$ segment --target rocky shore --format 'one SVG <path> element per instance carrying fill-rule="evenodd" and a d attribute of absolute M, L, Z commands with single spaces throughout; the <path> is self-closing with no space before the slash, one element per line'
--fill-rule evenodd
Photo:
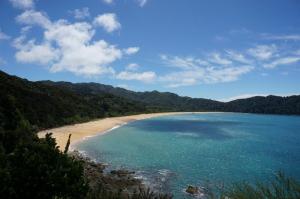
<path fill-rule="evenodd" d="M 84 174 L 88 182 L 91 193 L 100 191 L 98 189 L 104 190 L 111 193 L 121 193 L 126 195 L 130 195 L 136 192 L 141 189 L 145 189 L 145 188 L 140 180 L 133 177 L 134 172 L 126 170 L 117 170 L 105 171 L 107 165 L 100 163 L 94 162 L 89 158 L 84 156 L 77 151 L 71 151 L 69 155 L 82 162 L 84 169 Z"/>
<path fill-rule="evenodd" d="M 167 194 L 156 193 L 145 187 L 140 179 L 136 179 L 134 176 L 135 172 L 123 169 L 119 170 L 108 170 L 106 165 L 101 163 L 96 162 L 76 151 L 71 151 L 73 152 L 69 152 L 69 155 L 82 163 L 84 168 L 84 174 L 86 179 L 89 186 L 89 198 L 99 198 L 99 195 L 104 196 L 107 198 L 133 199 L 138 198 L 147 198 L 166 199 L 170 199 L 173 197 Z"/>

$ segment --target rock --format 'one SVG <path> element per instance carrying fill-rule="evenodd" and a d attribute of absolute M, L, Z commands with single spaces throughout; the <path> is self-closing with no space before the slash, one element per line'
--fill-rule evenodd
<path fill-rule="evenodd" d="M 130 171 L 124 170 L 113 170 L 112 169 L 111 174 L 116 175 L 119 177 L 125 177 L 133 174 L 135 173 Z"/>
<path fill-rule="evenodd" d="M 186 190 L 187 193 L 194 195 L 199 194 L 199 188 L 195 186 L 189 185 Z"/>

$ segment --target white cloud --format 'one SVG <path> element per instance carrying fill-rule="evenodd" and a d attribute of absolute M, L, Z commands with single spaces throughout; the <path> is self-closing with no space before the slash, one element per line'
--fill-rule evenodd
<path fill-rule="evenodd" d="M 76 9 L 70 12 L 70 13 L 74 15 L 74 18 L 79 19 L 84 19 L 90 17 L 90 15 L 89 8 L 87 7 L 83 7 L 85 8 L 77 9 Z"/>
<path fill-rule="evenodd" d="M 274 68 L 280 65 L 286 65 L 299 62 L 300 61 L 300 57 L 285 57 L 277 59 L 276 60 L 270 63 L 264 65 L 265 68 Z"/>
<path fill-rule="evenodd" d="M 111 4 L 115 1 L 113 0 L 103 0 L 104 3 Z"/>
<path fill-rule="evenodd" d="M 223 61 L 218 60 L 219 65 L 214 66 L 210 65 L 204 60 L 191 57 L 182 58 L 177 56 L 173 57 L 169 57 L 163 54 L 161 57 L 165 64 L 170 64 L 173 66 L 177 66 L 182 71 L 172 72 L 165 75 L 159 77 L 159 81 L 166 83 L 168 87 L 174 87 L 194 85 L 201 83 L 208 84 L 224 82 L 229 82 L 237 80 L 240 76 L 247 73 L 251 71 L 254 67 L 247 65 L 229 66 Z M 219 58 L 221 59 L 218 55 L 217 57 Z"/>
<path fill-rule="evenodd" d="M 147 2 L 147 0 L 137 0 L 138 3 L 140 7 L 144 7 Z"/>
<path fill-rule="evenodd" d="M 266 77 L 270 75 L 267 73 L 260 73 L 261 76 Z"/>
<path fill-rule="evenodd" d="M 109 32 L 109 33 L 117 30 L 121 28 L 121 24 L 118 22 L 116 14 L 112 13 L 104 13 L 106 14 L 99 15 L 94 19 L 93 23 L 95 26 L 99 26 L 105 29 L 105 31 Z"/>
<path fill-rule="evenodd" d="M 31 10 L 30 11 L 26 11 L 16 18 L 18 22 L 27 25 L 36 25 L 41 27 L 43 31 L 43 36 L 42 41 L 38 43 L 34 40 L 26 40 L 26 30 L 21 36 L 15 40 L 14 45 L 18 51 L 16 53 L 16 57 L 17 61 L 29 63 L 36 63 L 47 66 L 51 72 L 68 71 L 78 75 L 88 76 L 106 74 L 115 74 L 114 70 L 110 65 L 117 60 L 121 59 L 124 54 L 123 50 L 118 48 L 114 45 L 112 45 L 103 40 L 94 40 L 95 29 L 93 27 L 90 23 L 84 22 L 69 23 L 68 21 L 61 19 L 53 22 L 43 13 Z"/>
<path fill-rule="evenodd" d="M 117 86 L 117 87 L 127 89 L 129 89 L 129 86 L 126 84 L 120 84 L 118 85 Z"/>
<path fill-rule="evenodd" d="M 210 60 L 210 62 L 222 65 L 228 65 L 232 64 L 232 61 L 229 60 L 225 58 L 222 58 L 220 54 L 218 53 L 211 53 L 210 56 L 209 62 Z"/>
<path fill-rule="evenodd" d="M 300 34 L 294 34 L 278 35 L 273 35 L 265 34 L 264 33 L 263 38 L 271 40 L 282 40 L 286 41 L 290 40 L 295 41 L 300 41 Z"/>
<path fill-rule="evenodd" d="M 232 50 L 227 50 L 226 53 L 227 51 L 227 56 L 231 59 L 238 62 L 246 64 L 251 64 L 252 62 L 252 60 L 246 58 L 243 54 L 236 52 Z"/>
<path fill-rule="evenodd" d="M 10 38 L 9 36 L 1 31 L 1 28 L 0 31 L 0 40 L 6 40 Z"/>
<path fill-rule="evenodd" d="M 19 40 L 15 40 L 15 45 L 18 49 L 18 50 L 15 56 L 17 60 L 17 61 L 25 63 L 30 63 L 47 64 L 58 59 L 59 55 L 59 51 L 51 47 L 52 46 L 48 43 L 39 44 L 37 45 L 34 40 L 28 41 L 27 43 L 23 43 Z"/>
<path fill-rule="evenodd" d="M 126 66 L 126 70 L 131 71 L 135 71 L 139 69 L 137 68 L 141 67 L 136 63 L 131 63 Z"/>
<path fill-rule="evenodd" d="M 274 45 L 258 45 L 254 48 L 252 48 L 248 49 L 248 54 L 252 56 L 257 59 L 262 60 L 268 60 L 273 57 L 276 52 L 277 52 L 277 48 L 276 45 L 272 44 Z"/>
<path fill-rule="evenodd" d="M 22 9 L 30 9 L 34 7 L 34 0 L 10 0 L 10 1 L 14 7 Z"/>
<path fill-rule="evenodd" d="M 147 1 L 148 0 L 135 0 L 140 7 L 144 7 L 146 5 Z M 108 4 L 112 4 L 116 1 L 114 0 L 102 0 L 104 3 Z"/>
<path fill-rule="evenodd" d="M 141 72 L 141 73 L 127 71 L 123 71 L 116 75 L 117 80 L 118 79 L 125 80 L 134 80 L 141 81 L 146 83 L 150 83 L 154 81 L 156 78 L 156 73 L 152 71 Z"/>
<path fill-rule="evenodd" d="M 24 12 L 16 18 L 17 22 L 18 22 L 22 24 L 29 25 L 38 25 L 44 28 L 48 28 L 51 26 L 51 22 L 48 18 L 48 16 L 44 13 L 32 10 L 28 10 Z"/>
<path fill-rule="evenodd" d="M 124 50 L 125 51 L 123 52 L 128 55 L 137 54 L 135 53 L 139 52 L 140 48 L 138 47 L 130 47 Z"/>
<path fill-rule="evenodd" d="M 162 54 L 160 57 L 166 65 L 173 67 L 175 67 L 183 69 L 192 69 L 198 66 L 199 65 L 201 65 L 206 66 L 210 64 L 206 61 L 200 59 L 196 59 L 196 58 L 189 56 L 191 57 L 184 57 L 174 56 L 172 57 Z"/>

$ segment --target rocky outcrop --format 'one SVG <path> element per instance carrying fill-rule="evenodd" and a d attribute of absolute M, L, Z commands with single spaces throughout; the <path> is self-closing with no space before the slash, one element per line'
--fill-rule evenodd
<path fill-rule="evenodd" d="M 69 155 L 82 162 L 84 169 L 84 174 L 89 184 L 91 191 L 99 189 L 100 186 L 104 190 L 111 192 L 121 192 L 119 191 L 126 192 L 122 194 L 130 194 L 137 190 L 143 188 L 142 181 L 137 179 L 133 177 L 134 172 L 122 169 L 120 170 L 113 170 L 109 172 L 105 172 L 106 166 L 105 164 L 99 163 L 93 161 L 89 158 L 82 155 L 78 151 L 74 151 L 69 153 Z"/>
<path fill-rule="evenodd" d="M 199 188 L 195 186 L 189 185 L 188 186 L 186 190 L 186 192 L 190 194 L 195 195 L 199 194 Z"/>

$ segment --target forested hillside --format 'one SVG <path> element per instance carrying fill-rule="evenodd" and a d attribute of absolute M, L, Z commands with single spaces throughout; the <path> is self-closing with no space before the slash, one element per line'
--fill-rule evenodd
<path fill-rule="evenodd" d="M 144 92 L 136 92 L 117 87 L 95 83 L 79 83 L 75 84 L 68 82 L 60 82 L 44 81 L 39 82 L 46 85 L 57 86 L 61 88 L 69 89 L 81 95 L 107 93 L 124 98 L 130 100 L 143 103 L 149 108 L 156 108 L 157 110 L 174 111 L 215 111 L 220 110 L 224 107 L 224 103 L 212 100 L 200 98 L 182 97 L 176 94 L 168 92 L 160 92 L 156 91 Z"/>
<path fill-rule="evenodd" d="M 33 125 L 39 128 L 46 128 L 77 122 L 86 121 L 96 118 L 148 112 L 143 104 L 135 102 L 107 93 L 92 93 L 82 94 L 76 93 L 71 90 L 30 81 L 16 77 L 0 72 L 0 119 L 2 125 L 3 121 L 9 119 L 9 113 L 16 109 L 25 118 Z"/>
<path fill-rule="evenodd" d="M 44 81 L 34 82 L 7 74 L 0 71 L 0 126 L 4 126 L 5 120 L 9 120 L 9 113 L 16 109 L 33 126 L 38 129 L 48 128 L 73 123 L 87 121 L 92 119 L 113 116 L 127 115 L 141 113 L 172 111 L 217 111 L 238 112 L 255 113 L 278 114 L 291 114 L 295 115 L 300 114 L 300 96 L 282 97 L 275 96 L 261 97 L 256 97 L 237 100 L 225 103 L 212 100 L 199 98 L 181 97 L 174 93 L 153 91 L 149 92 L 136 92 L 116 87 L 95 83 L 77 83 Z"/>

